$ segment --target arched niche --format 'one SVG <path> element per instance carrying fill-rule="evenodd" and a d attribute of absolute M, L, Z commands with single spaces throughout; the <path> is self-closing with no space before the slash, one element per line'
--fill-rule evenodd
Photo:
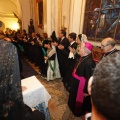
<path fill-rule="evenodd" d="M 0 19 L 4 24 L 5 28 L 4 26 L 3 32 L 4 30 L 5 32 L 6 28 L 14 29 L 16 27 L 14 26 L 18 24 L 18 17 L 21 21 L 22 17 L 21 7 L 20 0 L 1 0 L 0 3 Z"/>

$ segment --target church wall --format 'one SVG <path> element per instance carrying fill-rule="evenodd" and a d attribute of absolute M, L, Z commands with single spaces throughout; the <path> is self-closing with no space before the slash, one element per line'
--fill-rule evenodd
<path fill-rule="evenodd" d="M 61 0 L 47 0 L 47 4 L 46 7 L 47 5 L 46 9 L 47 7 L 47 12 L 46 16 L 44 16 L 44 18 L 46 17 L 47 18 L 47 22 L 44 25 L 44 31 L 47 31 L 48 35 L 49 37 L 54 29 L 55 30 L 57 35 L 58 35 L 60 29 L 62 28 L 66 28 L 67 34 L 67 35 L 71 32 L 76 32 L 77 34 L 82 33 L 83 25 L 84 14 L 85 0 L 63 0 L 65 1 Z"/>
<path fill-rule="evenodd" d="M 18 9 L 19 9 L 21 8 L 17 5 L 19 4 L 18 0 L 14 1 L 2 0 L 0 2 L 0 22 L 1 20 L 4 24 L 0 27 L 0 30 L 6 31 L 6 28 L 9 28 L 15 30 L 19 27 L 18 25 L 18 21 L 16 17 L 15 17 L 13 13 L 15 13 L 17 16 L 19 13 Z"/>
<path fill-rule="evenodd" d="M 67 34 L 69 33 L 70 23 L 70 18 L 71 4 L 71 0 L 63 0 L 62 7 L 61 20 L 62 20 L 61 23 L 61 27 L 66 28 Z"/>
<path fill-rule="evenodd" d="M 60 17 L 61 15 L 60 11 L 61 12 L 60 10 L 62 10 L 58 8 L 61 6 L 57 5 L 60 3 L 61 5 L 61 1 L 57 0 L 54 0 L 50 1 L 52 0 L 47 0 L 47 2 L 46 7 L 47 5 L 46 9 L 47 7 L 46 16 L 43 17 L 46 18 L 46 22 L 44 19 L 45 23 L 44 26 L 44 30 L 46 33 L 47 31 L 49 38 L 53 31 L 56 31 L 57 36 L 58 34 L 58 30 L 61 23 Z"/>
<path fill-rule="evenodd" d="M 78 34 L 82 34 L 83 30 L 84 16 L 85 7 L 86 3 L 86 0 L 64 0 L 62 10 L 62 14 L 65 15 L 65 26 L 67 29 L 67 34 L 71 33 L 69 32 L 75 32 L 78 36 Z M 95 46 L 101 46 L 101 42 L 91 41 L 90 42 Z M 120 46 L 118 45 L 116 45 L 116 48 L 120 50 Z M 65 7 L 66 5 L 66 9 Z M 69 13 L 68 11 L 69 9 Z"/>
<path fill-rule="evenodd" d="M 29 0 L 20 0 L 22 13 L 22 29 L 25 29 L 28 33 L 28 26 L 29 22 L 32 17 L 32 13 L 30 12 L 31 8 L 31 4 Z"/>
<path fill-rule="evenodd" d="M 43 19 L 44 23 L 43 28 L 42 30 L 38 25 L 38 9 L 37 2 L 42 0 L 15 0 L 13 1 L 1 0 L 0 9 L 0 20 L 5 23 L 5 28 L 9 28 L 13 29 L 14 25 L 16 25 L 18 21 L 13 14 L 13 12 L 17 14 L 20 19 L 22 19 L 22 29 L 26 29 L 28 33 L 28 25 L 31 18 L 33 19 L 34 25 L 37 33 L 42 33 L 43 31 L 48 33 L 48 36 L 50 36 L 53 30 L 55 30 L 58 37 L 59 30 L 63 27 L 66 28 L 67 34 L 67 36 L 70 32 L 74 32 L 78 34 L 81 34 L 84 26 L 83 27 L 84 19 L 84 13 L 86 0 L 43 0 Z M 100 46 L 101 44 L 100 42 L 92 41 L 91 42 L 96 46 Z M 116 47 L 120 49 L 119 45 Z M 9 6 L 9 7 L 7 6 L 8 4 Z M 4 30 L 5 32 L 5 29 Z"/>
<path fill-rule="evenodd" d="M 9 0 L 1 0 L 0 7 L 0 19 L 5 25 L 5 27 L 4 32 L 6 28 L 15 29 L 16 31 L 17 27 L 16 29 L 14 28 L 16 24 L 17 26 L 18 24 L 18 20 L 19 18 L 22 22 L 22 29 L 24 29 L 28 30 L 28 26 L 30 18 L 33 18 L 33 10 L 30 9 L 33 8 L 32 1 L 34 0 L 11 0 L 13 1 Z M 13 14 L 14 12 L 15 14 L 15 15 Z"/>
<path fill-rule="evenodd" d="M 80 8 L 81 4 L 80 5 L 81 0 L 77 1 L 78 0 L 71 0 L 71 8 L 73 9 L 70 9 L 70 14 L 71 12 L 70 17 L 70 28 L 69 32 L 74 32 L 78 34 L 79 32 L 80 18 L 80 16 L 81 12 L 79 8 Z"/>
<path fill-rule="evenodd" d="M 59 30 L 63 27 L 66 28 L 67 34 L 67 36 L 70 32 L 74 32 L 78 34 L 81 34 L 84 26 L 83 27 L 84 19 L 84 13 L 86 0 L 50 0 L 43 0 L 43 9 L 44 7 L 43 13 L 44 17 L 43 15 L 44 27 L 43 25 L 44 30 L 38 27 L 38 15 L 37 10 L 38 12 L 37 4 L 36 0 L 19 0 L 21 6 L 19 6 L 18 14 L 23 21 L 22 26 L 22 28 L 28 30 L 28 25 L 31 18 L 33 19 L 35 28 L 36 28 L 36 32 L 41 33 L 44 31 L 45 33 L 47 31 L 49 38 L 53 30 L 55 30 L 58 37 Z M 6 26 L 10 26 L 9 22 L 6 21 L 10 21 L 10 19 L 8 18 L 4 18 L 5 23 L 6 22 Z M 92 41 L 91 42 L 96 46 L 100 46 L 101 44 L 100 42 Z M 12 20 L 13 22 L 18 20 L 16 18 L 12 18 Z M 120 46 L 118 45 L 117 44 L 117 48 L 120 49 Z M 3 18 L 1 17 L 0 19 L 2 20 Z M 21 13 L 20 11 L 21 8 Z M 11 21 L 11 25 L 12 23 Z"/>
<path fill-rule="evenodd" d="M 4 24 L 4 28 L 3 26 L 0 30 L 6 31 L 6 28 L 10 28 L 11 29 L 16 30 L 15 26 L 16 27 L 17 24 L 18 26 L 17 20 L 18 22 L 17 18 L 11 17 L 13 18 L 9 17 L 0 17 L 0 22 L 1 20 Z"/>

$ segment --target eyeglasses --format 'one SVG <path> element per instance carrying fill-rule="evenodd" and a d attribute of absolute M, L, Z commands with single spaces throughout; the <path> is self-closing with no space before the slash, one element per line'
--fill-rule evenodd
<path fill-rule="evenodd" d="M 101 48 L 105 48 L 107 46 L 111 44 L 107 44 L 105 45 L 101 44 Z"/>

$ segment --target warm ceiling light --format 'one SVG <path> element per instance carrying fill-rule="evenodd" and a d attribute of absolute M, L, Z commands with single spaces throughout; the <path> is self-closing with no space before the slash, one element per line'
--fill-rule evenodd
<path fill-rule="evenodd" d="M 12 30 L 18 30 L 20 27 L 18 23 L 13 23 L 11 27 Z"/>

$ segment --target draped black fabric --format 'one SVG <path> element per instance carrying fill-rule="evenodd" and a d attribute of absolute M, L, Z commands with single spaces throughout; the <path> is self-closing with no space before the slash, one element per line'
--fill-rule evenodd
<path fill-rule="evenodd" d="M 19 99 L 22 100 L 22 94 L 20 78 L 19 67 L 17 51 L 15 46 L 11 43 L 4 40 L 0 40 L 0 102 L 3 102 L 7 100 L 15 100 Z"/>
<path fill-rule="evenodd" d="M 0 120 L 5 120 L 5 117 L 8 120 L 6 117 L 10 114 L 9 113 L 11 106 L 15 103 L 13 102 L 18 101 L 23 102 L 22 92 L 21 85 L 20 75 L 19 68 L 19 63 L 18 59 L 17 50 L 15 46 L 11 43 L 7 41 L 1 39 L 0 42 Z"/>

